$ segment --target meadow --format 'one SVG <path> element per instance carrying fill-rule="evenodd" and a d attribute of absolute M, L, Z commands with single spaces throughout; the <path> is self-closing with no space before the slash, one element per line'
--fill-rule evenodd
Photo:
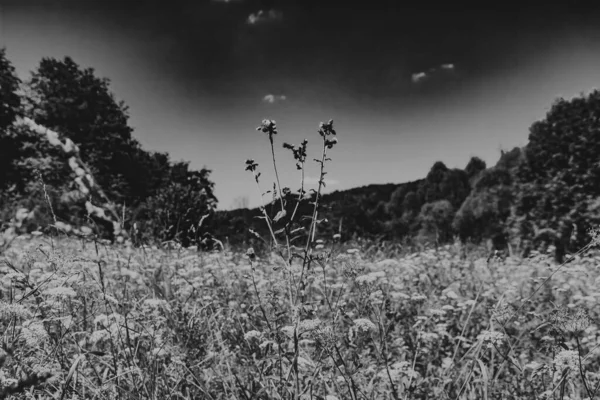
<path fill-rule="evenodd" d="M 70 125 L 87 120 L 64 99 L 65 121 L 54 121 L 56 96 L 48 96 L 46 117 L 19 110 L 18 97 L 2 138 L 14 147 L 3 182 L 0 234 L 0 398 L 29 399 L 241 399 L 323 400 L 496 399 L 594 399 L 600 397 L 600 335 L 597 327 L 600 275 L 598 271 L 600 231 L 591 228 L 600 224 L 598 149 L 587 142 L 597 141 L 599 91 L 583 98 L 555 103 L 545 122 L 534 124 L 527 148 L 503 156 L 497 165 L 488 169 L 482 161 L 470 162 L 466 172 L 436 163 L 425 180 L 393 189 L 371 209 L 352 198 L 337 210 L 340 224 L 327 221 L 336 203 L 323 204 L 326 169 L 339 142 L 332 121 L 318 125 L 320 152 L 313 160 L 307 153 L 307 139 L 296 145 L 281 143 L 297 168 L 299 189 L 294 191 L 280 182 L 275 148 L 280 146 L 276 122 L 263 119 L 256 140 L 266 140 L 274 181 L 262 182 L 260 165 L 251 158 L 235 166 L 254 181 L 263 205 L 246 215 L 264 226 L 260 231 L 225 219 L 202 225 L 217 213 L 208 170 L 192 171 L 185 162 L 171 162 L 166 154 L 144 152 L 132 139 L 123 111 L 111 106 L 103 129 L 87 136 Z M 370 240 L 342 229 L 343 210 L 354 210 L 343 226 L 352 231 L 352 222 L 382 220 L 381 227 L 412 238 L 418 245 L 409 248 L 396 241 Z M 78 71 L 73 61 L 43 60 L 41 71 L 59 83 L 66 78 L 55 70 Z M 316 162 L 320 170 L 317 190 L 305 188 L 305 163 Z M 500 236 L 506 237 L 507 254 L 471 244 Z M 241 240 L 233 244 L 210 228 L 220 223 L 239 231 Z M 111 163 L 113 150 L 128 143 L 130 164 Z M 92 79 L 88 69 L 63 83 L 68 87 Z M 98 81 L 91 92 L 103 91 L 113 105 L 106 82 Z M 43 78 L 29 85 L 47 95 Z M 562 143 L 547 138 L 556 136 L 555 125 L 565 132 Z M 114 133 L 115 114 L 121 122 L 122 133 Z"/>
<path fill-rule="evenodd" d="M 599 392 L 600 335 L 596 326 L 600 254 L 595 249 L 600 235 L 592 230 L 590 243 L 558 265 L 554 260 L 552 245 L 524 256 L 491 254 L 485 248 L 468 247 L 460 241 L 410 252 L 391 244 L 340 240 L 341 235 L 318 236 L 319 208 L 329 151 L 338 143 L 332 120 L 319 126 L 322 145 L 319 189 L 308 195 L 303 186 L 306 140 L 298 146 L 284 144 L 296 160 L 302 186 L 290 208 L 279 180 L 274 147 L 275 121 L 265 120 L 257 129 L 268 135 L 276 181 L 272 204 L 282 209 L 272 218 L 264 205 L 260 209 L 270 237 L 252 233 L 265 244 L 259 249 L 233 247 L 212 237 L 213 251 L 169 240 L 155 245 L 135 245 L 121 228 L 113 242 L 102 238 L 89 227 L 74 228 L 54 218 L 48 229 L 22 233 L 30 211 L 19 209 L 3 236 L 0 270 L 2 341 L 0 398 L 47 399 L 355 399 L 594 399 Z M 122 228 L 114 206 L 104 209 L 87 202 L 88 213 Z M 246 166 L 261 193 L 259 164 L 247 159 Z M 300 218 L 298 205 L 308 200 L 313 212 Z M 70 159 L 74 171 L 86 166 L 80 158 Z M 80 189 L 94 190 L 79 179 Z M 48 130 L 39 128 L 40 134 L 49 135 Z M 51 213 L 53 201 L 46 195 Z"/>
<path fill-rule="evenodd" d="M 127 245 L 107 245 L 95 241 L 21 235 L 3 255 L 1 315 L 3 327 L 2 354 L 2 396 L 17 393 L 14 398 L 43 399 L 350 399 L 574 399 L 593 398 L 597 394 L 600 338 L 596 325 L 600 258 L 592 249 L 558 269 L 544 254 L 533 254 L 529 259 L 486 259 L 483 254 L 465 253 L 458 244 L 387 259 L 385 249 L 349 248 L 332 242 L 307 274 L 307 284 L 297 305 L 290 301 L 289 273 L 299 273 L 301 265 L 293 264 L 290 272 L 276 253 L 260 257 L 228 250 L 210 253 L 199 252 L 194 248 L 133 248 Z"/>

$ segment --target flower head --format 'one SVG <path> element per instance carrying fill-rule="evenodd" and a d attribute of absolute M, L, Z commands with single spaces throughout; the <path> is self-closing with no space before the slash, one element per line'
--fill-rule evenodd
<path fill-rule="evenodd" d="M 553 315 L 550 318 L 550 322 L 557 328 L 566 334 L 580 335 L 582 333 L 591 325 L 591 321 L 587 313 L 584 309 L 580 308 L 574 313 L 570 313 L 567 309 L 562 308 L 555 311 Z"/>
<path fill-rule="evenodd" d="M 276 122 L 274 120 L 264 119 L 261 124 L 262 125 L 256 128 L 256 129 L 265 133 L 268 133 L 271 138 L 273 134 L 274 135 L 277 134 Z"/>
<path fill-rule="evenodd" d="M 367 333 L 370 331 L 375 331 L 376 327 L 374 323 L 368 319 L 364 318 L 362 318 L 354 320 L 354 324 L 358 331 Z"/>
<path fill-rule="evenodd" d="M 332 135 L 336 135 L 336 131 L 333 128 L 333 120 L 330 120 L 326 123 L 320 122 L 318 133 L 323 137 L 329 136 Z"/>

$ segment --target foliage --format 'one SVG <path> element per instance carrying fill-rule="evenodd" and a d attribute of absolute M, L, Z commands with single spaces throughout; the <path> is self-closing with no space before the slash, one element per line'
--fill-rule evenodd
<path fill-rule="evenodd" d="M 167 154 L 145 151 L 132 136 L 133 129 L 128 125 L 127 108 L 123 102 L 118 102 L 110 91 L 109 79 L 96 77 L 93 68 L 82 69 L 68 56 L 63 61 L 45 57 L 29 79 L 23 86 L 14 73 L 14 68 L 1 52 L 0 57 L 0 80 L 4 102 L 0 102 L 2 119 L 6 124 L 0 131 L 0 145 L 3 167 L 0 173 L 0 209 L 6 222 L 18 207 L 25 207 L 35 212 L 28 225 L 34 230 L 58 221 L 76 226 L 91 225 L 98 228 L 97 233 L 113 237 L 115 225 L 92 210 L 88 204 L 99 204 L 112 209 L 111 213 L 120 220 L 119 225 L 131 233 L 134 223 L 145 229 L 136 229 L 136 236 L 144 238 L 144 242 L 179 239 L 188 243 L 196 237 L 195 233 L 187 234 L 193 223 L 186 220 L 186 235 L 167 227 L 186 213 L 185 209 L 193 207 L 192 219 L 198 217 L 200 213 L 212 212 L 216 204 L 214 185 L 209 179 L 210 170 L 192 171 L 186 162 L 171 162 Z M 96 190 L 81 190 L 82 180 L 91 179 L 88 186 Z M 24 93 L 22 108 L 19 91 Z M 153 220 L 155 215 L 161 216 L 160 220 Z"/>
<path fill-rule="evenodd" d="M 599 215 L 588 207 L 600 196 L 600 123 L 598 117 L 600 110 L 600 92 L 595 90 L 590 93 L 570 100 L 558 99 L 552 106 L 545 118 L 533 124 L 530 129 L 529 142 L 526 147 L 524 160 L 517 169 L 519 186 L 516 213 L 520 225 L 527 224 L 537 227 L 529 230 L 528 238 L 536 241 L 536 232 L 542 229 L 550 229 L 559 240 L 556 244 L 565 251 L 573 251 L 589 239 L 588 229 L 599 222 Z"/>

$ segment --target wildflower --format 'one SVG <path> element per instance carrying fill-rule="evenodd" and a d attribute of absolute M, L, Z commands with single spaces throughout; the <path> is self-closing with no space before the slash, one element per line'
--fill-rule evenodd
<path fill-rule="evenodd" d="M 567 368 L 572 371 L 577 369 L 579 356 L 578 352 L 573 350 L 561 350 L 554 358 L 553 362 L 561 376 L 564 371 Z"/>
<path fill-rule="evenodd" d="M 45 341 L 48 337 L 48 334 L 42 322 L 36 321 L 28 321 L 24 323 L 20 334 L 28 346 L 32 347 L 39 346 L 41 342 Z"/>
<path fill-rule="evenodd" d="M 505 325 L 511 318 L 513 313 L 508 304 L 502 303 L 492 312 L 492 318 L 501 325 Z"/>
<path fill-rule="evenodd" d="M 490 331 L 485 330 L 481 334 L 477 336 L 477 339 L 481 341 L 487 348 L 491 348 L 496 347 L 502 344 L 505 339 L 505 335 L 502 332 Z"/>
<path fill-rule="evenodd" d="M 301 321 L 298 326 L 299 331 L 303 333 L 303 332 L 307 332 L 312 331 L 318 328 L 322 323 L 321 319 L 315 318 L 317 319 L 310 319 Z"/>
<path fill-rule="evenodd" d="M 419 377 L 419 373 L 413 370 L 409 362 L 405 361 L 401 361 L 393 364 L 386 370 L 385 368 L 377 374 L 381 378 L 388 379 L 388 371 L 393 381 L 395 381 L 405 376 L 409 378 L 415 379 Z"/>
<path fill-rule="evenodd" d="M 333 120 L 330 120 L 326 123 L 320 122 L 318 133 L 323 137 L 329 136 L 332 135 L 336 136 L 336 132 L 333 128 Z"/>
<path fill-rule="evenodd" d="M 561 307 L 560 309 L 556 310 L 550 318 L 550 322 L 560 330 L 567 334 L 579 335 L 585 331 L 590 326 L 591 322 L 587 313 L 584 309 L 580 308 L 574 313 L 569 313 L 569 311 Z"/>
<path fill-rule="evenodd" d="M 313 331 L 313 335 L 314 339 L 318 341 L 324 348 L 331 350 L 335 346 L 337 339 L 334 331 L 331 326 L 326 326 L 324 327 L 320 327 Z"/>
<path fill-rule="evenodd" d="M 426 342 L 432 342 L 438 339 L 439 337 L 438 333 L 428 332 L 419 331 L 418 334 L 418 338 L 423 341 Z"/>
<path fill-rule="evenodd" d="M 377 271 L 379 272 L 372 272 L 368 274 L 359 276 L 355 278 L 355 282 L 360 285 L 366 285 L 374 283 L 377 279 L 385 277 L 385 272 L 381 271 Z"/>
<path fill-rule="evenodd" d="M 146 299 L 145 301 L 144 299 L 144 304 L 147 305 L 151 307 L 155 307 L 168 306 L 168 304 L 166 300 L 160 299 Z"/>
<path fill-rule="evenodd" d="M 272 134 L 273 135 L 277 134 L 276 121 L 267 119 L 264 119 L 261 124 L 261 126 L 257 127 L 257 131 L 261 131 L 265 133 L 268 133 L 270 138 L 272 138 Z"/>
<path fill-rule="evenodd" d="M 587 313 L 584 309 L 580 308 L 566 321 L 563 328 L 565 331 L 574 335 L 578 335 L 582 333 L 590 326 L 591 322 L 589 317 Z"/>
<path fill-rule="evenodd" d="M 93 344 L 95 344 L 101 341 L 108 340 L 110 340 L 110 336 L 109 332 L 103 329 L 101 330 L 93 331 L 89 338 L 89 342 Z"/>
<path fill-rule="evenodd" d="M 249 331 L 244 334 L 244 339 L 248 341 L 249 341 L 256 338 L 257 339 L 261 337 L 262 335 L 262 333 L 258 331 L 254 330 L 250 330 L 252 331 Z"/>
<path fill-rule="evenodd" d="M 436 309 L 430 309 L 429 311 L 431 315 L 438 316 L 443 316 L 445 315 L 445 311 L 444 310 Z"/>
<path fill-rule="evenodd" d="M 32 314 L 26 307 L 21 304 L 13 303 L 7 303 L 3 301 L 0 301 L 0 319 L 5 320 L 9 320 L 13 318 L 24 318 L 28 317 Z"/>
<path fill-rule="evenodd" d="M 411 296 L 411 300 L 416 302 L 420 302 L 425 301 L 427 300 L 427 296 L 420 294 L 416 294 Z"/>
<path fill-rule="evenodd" d="M 342 271 L 342 273 L 346 278 L 353 279 L 355 278 L 366 269 L 364 265 L 360 265 L 360 267 L 357 263 L 351 262 L 346 262 L 343 266 Z"/>
<path fill-rule="evenodd" d="M 359 318 L 359 319 L 354 320 L 354 324 L 359 332 L 360 331 L 367 333 L 370 331 L 373 331 L 377 329 L 374 323 L 368 319 L 363 318 Z"/>

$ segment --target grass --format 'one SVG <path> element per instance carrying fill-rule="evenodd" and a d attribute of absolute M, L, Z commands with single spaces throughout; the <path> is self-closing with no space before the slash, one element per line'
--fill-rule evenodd
<path fill-rule="evenodd" d="M 596 256 L 582 257 L 559 271 L 542 289 L 531 295 L 554 268 L 542 254 L 528 260 L 487 261 L 483 258 L 463 259 L 458 245 L 392 259 L 368 259 L 358 252 L 340 250 L 310 276 L 311 288 L 301 309 L 291 310 L 281 275 L 282 262 L 277 254 L 250 263 L 242 252 L 199 253 L 193 249 L 137 249 L 66 239 L 56 241 L 35 237 L 18 239 L 5 254 L 2 268 L 3 384 L 8 385 L 34 373 L 52 377 L 26 389 L 34 398 L 223 399 L 294 398 L 339 398 L 382 399 L 445 398 L 586 398 L 582 375 L 591 391 L 598 387 L 599 332 L 593 323 L 570 337 L 559 319 L 551 318 L 558 305 L 570 310 L 588 310 L 592 321 L 598 317 L 594 307 L 600 296 Z M 300 314 L 297 345 L 294 341 L 294 314 Z M 514 307 L 524 304 L 518 316 L 507 321 Z"/>

